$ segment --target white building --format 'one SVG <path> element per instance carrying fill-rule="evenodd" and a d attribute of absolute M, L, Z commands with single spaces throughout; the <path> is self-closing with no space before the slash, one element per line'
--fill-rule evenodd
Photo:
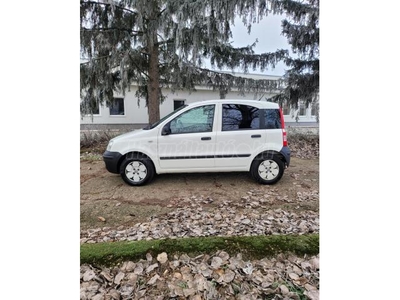
<path fill-rule="evenodd" d="M 148 111 L 143 98 L 139 103 L 135 95 L 137 88 L 133 84 L 130 91 L 126 92 L 125 96 L 119 95 L 115 95 L 115 102 L 110 108 L 104 105 L 99 107 L 97 111 L 92 115 L 81 117 L 81 129 L 111 129 L 134 128 L 141 128 L 148 124 Z M 219 91 L 214 91 L 208 87 L 198 86 L 194 92 L 180 91 L 173 93 L 168 89 L 163 89 L 162 92 L 166 97 L 165 101 L 160 106 L 160 116 L 161 118 L 174 110 L 184 104 L 205 100 L 220 99 Z M 298 110 L 293 110 L 286 106 L 282 107 L 285 119 L 285 123 L 291 124 L 296 122 L 296 115 L 298 115 L 298 123 L 316 123 L 316 107 L 314 106 L 307 108 L 300 102 Z M 276 95 L 277 91 L 269 93 L 255 95 L 254 93 L 246 93 L 244 96 L 239 94 L 237 91 L 231 91 L 226 95 L 226 99 L 233 99 L 264 100 Z M 260 79 L 279 80 L 281 76 L 275 76 L 255 74 L 250 74 L 234 73 L 237 75 L 254 79 Z"/>

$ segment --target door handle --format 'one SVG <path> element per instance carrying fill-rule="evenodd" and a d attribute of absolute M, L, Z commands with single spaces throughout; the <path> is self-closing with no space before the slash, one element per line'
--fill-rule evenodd
<path fill-rule="evenodd" d="M 201 140 L 211 140 L 211 137 L 202 137 Z"/>
<path fill-rule="evenodd" d="M 251 135 L 251 138 L 261 138 L 261 135 L 259 134 L 255 135 Z"/>

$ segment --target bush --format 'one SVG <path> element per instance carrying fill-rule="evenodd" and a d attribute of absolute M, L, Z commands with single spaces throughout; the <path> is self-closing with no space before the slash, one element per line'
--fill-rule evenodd
<path fill-rule="evenodd" d="M 100 130 L 81 130 L 80 135 L 80 148 L 82 149 L 93 148 L 98 148 L 107 145 L 108 141 L 114 137 L 124 133 L 118 130 L 106 130 L 108 131 Z"/>

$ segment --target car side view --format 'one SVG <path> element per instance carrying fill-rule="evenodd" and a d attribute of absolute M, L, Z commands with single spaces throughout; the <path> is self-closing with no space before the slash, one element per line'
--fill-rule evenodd
<path fill-rule="evenodd" d="M 163 118 L 159 121 L 144 128 L 120 135 L 110 140 L 103 157 L 107 170 L 112 173 L 120 174 L 126 183 L 133 186 L 143 185 L 151 181 L 155 174 L 172 173 L 231 172 L 249 172 L 256 181 L 262 184 L 273 184 L 279 181 L 283 175 L 284 171 L 290 164 L 290 151 L 287 140 L 282 111 L 277 103 L 262 101 L 240 100 L 225 100 L 210 100 L 198 102 L 183 106 Z"/>

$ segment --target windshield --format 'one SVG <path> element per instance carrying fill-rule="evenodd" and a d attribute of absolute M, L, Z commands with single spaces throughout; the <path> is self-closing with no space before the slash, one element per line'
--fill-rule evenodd
<path fill-rule="evenodd" d="M 162 122 L 168 118 L 172 115 L 186 107 L 188 105 L 184 105 L 180 107 L 174 111 L 164 117 L 158 121 L 152 124 L 150 124 L 143 128 L 145 130 L 153 129 L 154 128 L 160 124 Z"/>

